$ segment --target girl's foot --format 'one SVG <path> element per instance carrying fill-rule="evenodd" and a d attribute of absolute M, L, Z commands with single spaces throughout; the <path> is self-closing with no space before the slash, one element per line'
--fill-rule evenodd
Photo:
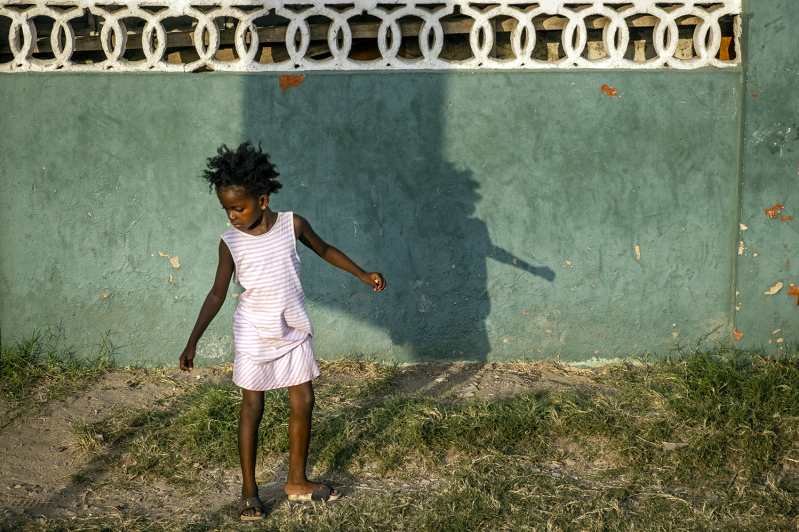
<path fill-rule="evenodd" d="M 262 503 L 258 497 L 252 497 L 241 502 L 239 506 L 239 512 L 241 520 L 248 521 L 260 520 L 265 518 L 265 511 Z M 253 511 L 256 513 L 253 515 Z"/>
<path fill-rule="evenodd" d="M 253 507 L 247 507 L 243 509 L 240 509 L 240 515 L 243 517 L 256 518 L 261 518 L 264 514 L 264 510 L 262 506 L 260 507 L 257 506 Z M 247 490 L 243 486 L 242 491 L 241 501 L 245 502 L 251 498 L 255 498 L 257 499 L 259 495 L 257 489 L 255 491 Z"/>
<path fill-rule="evenodd" d="M 305 501 L 316 500 L 336 500 L 341 497 L 341 493 L 333 488 L 324 485 L 320 483 L 318 484 L 312 482 L 306 481 L 302 484 L 285 484 L 285 491 L 291 500 L 301 500 Z M 310 498 L 315 496 L 315 499 Z"/>

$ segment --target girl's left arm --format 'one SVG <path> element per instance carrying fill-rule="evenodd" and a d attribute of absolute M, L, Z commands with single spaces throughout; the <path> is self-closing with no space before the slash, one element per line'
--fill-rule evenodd
<path fill-rule="evenodd" d="M 357 277 L 366 284 L 373 287 L 374 291 L 382 291 L 386 286 L 386 282 L 382 275 L 378 272 L 366 272 L 355 263 L 341 251 L 323 241 L 314 231 L 308 221 L 299 215 L 295 214 L 293 220 L 296 238 L 327 262 Z"/>

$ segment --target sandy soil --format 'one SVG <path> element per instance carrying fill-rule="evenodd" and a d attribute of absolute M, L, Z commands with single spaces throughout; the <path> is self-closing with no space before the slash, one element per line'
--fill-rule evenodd
<path fill-rule="evenodd" d="M 7 523 L 38 516 L 60 519 L 107 515 L 121 512 L 146 514 L 153 518 L 174 517 L 219 509 L 236 501 L 240 492 L 240 474 L 238 470 L 211 469 L 202 473 L 215 488 L 196 497 L 187 496 L 161 481 L 132 490 L 119 490 L 97 477 L 87 484 L 72 483 L 71 475 L 84 469 L 90 457 L 76 451 L 76 439 L 71 427 L 75 422 L 89 423 L 103 418 L 116 410 L 143 406 L 154 401 L 181 393 L 175 382 L 181 380 L 214 383 L 230 381 L 230 372 L 222 368 L 198 368 L 190 375 L 174 370 L 158 371 L 134 370 L 109 373 L 89 388 L 64 400 L 50 402 L 35 415 L 23 416 L 0 430 L 0 514 Z M 533 364 L 487 364 L 418 365 L 401 368 L 402 374 L 391 392 L 449 397 L 456 401 L 467 401 L 475 398 L 506 399 L 531 390 L 572 390 L 582 393 L 614 394 L 615 390 L 600 386 L 589 377 L 599 370 L 569 368 L 546 362 Z M 366 467 L 359 478 L 332 478 L 346 493 L 375 490 L 435 489 L 442 479 L 428 478 L 412 484 L 374 477 Z M 269 471 L 259 471 L 261 497 L 264 501 L 284 498 L 285 460 L 271 464 Z M 323 367 L 323 375 L 314 384 L 321 392 L 334 381 L 341 383 L 341 375 L 333 375 Z M 568 469 L 571 464 L 550 464 L 554 468 Z M 355 383 L 360 376 L 351 374 L 347 377 Z"/>

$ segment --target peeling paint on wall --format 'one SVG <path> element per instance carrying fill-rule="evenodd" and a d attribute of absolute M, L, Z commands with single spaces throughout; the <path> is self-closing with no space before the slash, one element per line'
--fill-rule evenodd
<path fill-rule="evenodd" d="M 279 85 L 281 89 L 286 90 L 290 88 L 295 87 L 302 83 L 306 75 L 296 75 L 284 74 L 279 77 Z"/>
<path fill-rule="evenodd" d="M 773 295 L 779 292 L 783 286 L 783 282 L 779 281 L 767 291 L 763 293 L 766 295 Z"/>
<path fill-rule="evenodd" d="M 633 245 L 636 257 L 636 260 L 640 260 L 641 255 L 639 246 L 637 245 Z"/>
<path fill-rule="evenodd" d="M 615 98 L 616 97 L 618 97 L 617 90 L 617 89 L 613 87 L 612 87 L 607 86 L 609 85 L 603 84 L 601 88 L 601 92 Z"/>
<path fill-rule="evenodd" d="M 744 336 L 745 335 L 736 328 L 734 330 L 734 337 L 736 341 L 739 340 L 741 340 Z"/>
<path fill-rule="evenodd" d="M 170 257 L 170 255 L 163 253 L 160 251 L 158 251 L 159 256 L 162 257 L 169 258 L 170 263 L 175 269 L 179 269 L 180 265 L 178 256 Z M 172 277 L 170 274 L 170 282 L 172 282 Z"/>
<path fill-rule="evenodd" d="M 799 287 L 792 284 L 789 285 L 788 295 L 791 296 L 797 296 L 796 305 L 799 306 Z"/>
<path fill-rule="evenodd" d="M 776 219 L 779 214 L 780 216 L 781 212 L 781 209 L 785 208 L 784 207 L 784 206 L 778 203 L 775 206 L 769 209 L 765 209 L 765 211 L 766 215 L 770 217 L 772 219 Z"/>

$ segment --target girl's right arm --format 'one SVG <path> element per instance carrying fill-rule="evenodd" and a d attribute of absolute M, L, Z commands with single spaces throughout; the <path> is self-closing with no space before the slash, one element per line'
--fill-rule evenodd
<path fill-rule="evenodd" d="M 227 292 L 235 266 L 231 253 L 224 241 L 220 240 L 219 251 L 219 259 L 214 284 L 206 298 L 186 346 L 180 357 L 180 369 L 186 371 L 192 371 L 197 343 L 224 303 Z"/>

